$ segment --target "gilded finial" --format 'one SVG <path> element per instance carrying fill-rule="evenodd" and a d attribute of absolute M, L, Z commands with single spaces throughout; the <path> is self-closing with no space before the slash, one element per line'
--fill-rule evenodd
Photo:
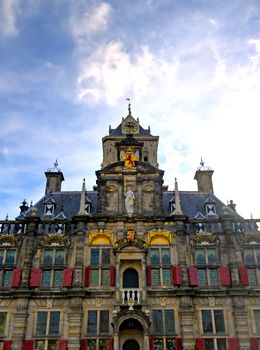
<path fill-rule="evenodd" d="M 131 103 L 130 98 L 126 98 L 126 99 L 129 103 L 128 104 L 128 112 L 129 114 L 127 115 L 131 116 Z"/>

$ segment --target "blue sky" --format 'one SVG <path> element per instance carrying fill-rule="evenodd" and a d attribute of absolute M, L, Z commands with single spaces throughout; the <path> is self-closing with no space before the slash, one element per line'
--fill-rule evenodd
<path fill-rule="evenodd" d="M 0 218 L 4 219 L 7 213 L 11 220 L 19 214 L 19 205 L 22 200 L 37 202 L 45 192 L 45 172 L 57 159 L 65 177 L 62 190 L 80 190 L 84 176 L 89 190 L 95 183 L 95 170 L 99 170 L 102 159 L 101 138 L 108 134 L 108 126 L 116 127 L 127 114 L 127 96 L 132 99 L 132 113 L 146 129 L 150 124 L 152 134 L 160 136 L 159 154 L 160 168 L 165 170 L 165 182 L 171 190 L 174 185 L 174 177 L 178 178 L 179 190 L 197 190 L 196 183 L 193 178 L 202 156 L 204 163 L 214 169 L 213 181 L 215 193 L 224 203 L 231 199 L 237 204 L 237 211 L 247 218 L 251 216 L 260 218 L 259 154 L 260 78 L 260 0 L 189 0 L 117 0 L 113 1 L 71 0 L 0 0 L 0 112 L 1 132 L 0 155 Z"/>

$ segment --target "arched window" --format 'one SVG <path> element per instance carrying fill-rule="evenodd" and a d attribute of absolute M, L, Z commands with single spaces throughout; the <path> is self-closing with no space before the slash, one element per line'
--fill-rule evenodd
<path fill-rule="evenodd" d="M 123 276 L 123 288 L 138 288 L 139 286 L 139 282 L 138 273 L 135 269 L 131 268 L 129 268 L 125 270 Z"/>

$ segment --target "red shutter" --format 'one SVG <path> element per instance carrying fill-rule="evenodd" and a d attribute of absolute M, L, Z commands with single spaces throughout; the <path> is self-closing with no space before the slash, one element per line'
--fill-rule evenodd
<path fill-rule="evenodd" d="M 67 345 L 68 341 L 66 340 L 59 339 L 58 342 L 58 350 L 67 350 Z"/>
<path fill-rule="evenodd" d="M 152 279 L 151 276 L 151 266 L 147 266 L 147 286 L 151 286 Z"/>
<path fill-rule="evenodd" d="M 23 340 L 22 346 L 22 350 L 33 350 L 34 346 L 34 340 Z"/>
<path fill-rule="evenodd" d="M 71 268 L 65 268 L 63 271 L 63 277 L 62 286 L 65 287 L 70 287 L 72 286 L 73 278 L 73 269 Z"/>
<path fill-rule="evenodd" d="M 154 350 L 154 342 L 152 337 L 150 337 L 149 340 L 149 350 Z"/>
<path fill-rule="evenodd" d="M 111 336 L 109 339 L 109 350 L 113 350 L 114 348 L 114 340 Z"/>
<path fill-rule="evenodd" d="M 195 345 L 195 349 L 198 350 L 205 350 L 205 345 L 204 338 L 196 338 Z"/>
<path fill-rule="evenodd" d="M 249 285 L 249 281 L 248 272 L 247 268 L 245 266 L 241 266 L 239 269 L 239 275 L 241 284 L 247 286 Z"/>
<path fill-rule="evenodd" d="M 37 268 L 33 268 L 31 269 L 30 280 L 30 287 L 39 287 L 41 283 L 41 278 L 42 270 Z"/>
<path fill-rule="evenodd" d="M 80 350 L 87 350 L 87 339 L 81 339 L 80 344 Z"/>
<path fill-rule="evenodd" d="M 230 338 L 226 341 L 228 341 L 228 350 L 239 350 L 240 348 L 239 343 L 239 339 L 237 338 Z"/>
<path fill-rule="evenodd" d="M 20 286 L 22 273 L 22 269 L 18 268 L 15 268 L 12 273 L 12 278 L 11 287 L 12 287 L 16 288 Z"/>
<path fill-rule="evenodd" d="M 3 348 L 1 349 L 6 350 L 11 350 L 12 340 L 4 340 L 3 343 Z"/>
<path fill-rule="evenodd" d="M 114 266 L 110 266 L 110 286 L 115 286 L 115 270 Z"/>
<path fill-rule="evenodd" d="M 182 344 L 182 339 L 180 338 L 176 338 L 175 341 L 175 350 L 182 350 L 183 349 Z"/>
<path fill-rule="evenodd" d="M 251 338 L 250 339 L 250 349 L 253 350 L 258 350 L 258 339 L 257 337 L 253 337 Z"/>
<path fill-rule="evenodd" d="M 85 285 L 87 288 L 90 284 L 90 267 L 86 267 L 85 270 Z"/>
<path fill-rule="evenodd" d="M 198 272 L 196 267 L 192 266 L 188 268 L 188 270 L 189 284 L 192 286 L 198 286 L 199 282 L 198 284 Z"/>
<path fill-rule="evenodd" d="M 221 267 L 219 267 L 218 271 L 219 275 L 220 283 L 222 286 L 230 286 L 231 284 L 231 280 L 230 271 L 229 267 L 223 266 Z"/>
<path fill-rule="evenodd" d="M 172 281 L 174 285 L 181 285 L 182 281 L 181 267 L 179 266 L 172 266 Z"/>

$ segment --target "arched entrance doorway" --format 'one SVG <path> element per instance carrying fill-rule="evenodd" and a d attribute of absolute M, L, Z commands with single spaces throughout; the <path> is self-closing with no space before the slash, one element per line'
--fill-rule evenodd
<path fill-rule="evenodd" d="M 125 341 L 123 345 L 123 350 L 140 350 L 140 348 L 139 344 L 136 340 L 132 339 L 129 339 Z"/>
<path fill-rule="evenodd" d="M 128 318 L 123 321 L 119 328 L 120 344 L 120 350 L 143 350 L 143 327 L 141 323 L 137 319 L 133 318 Z"/>

